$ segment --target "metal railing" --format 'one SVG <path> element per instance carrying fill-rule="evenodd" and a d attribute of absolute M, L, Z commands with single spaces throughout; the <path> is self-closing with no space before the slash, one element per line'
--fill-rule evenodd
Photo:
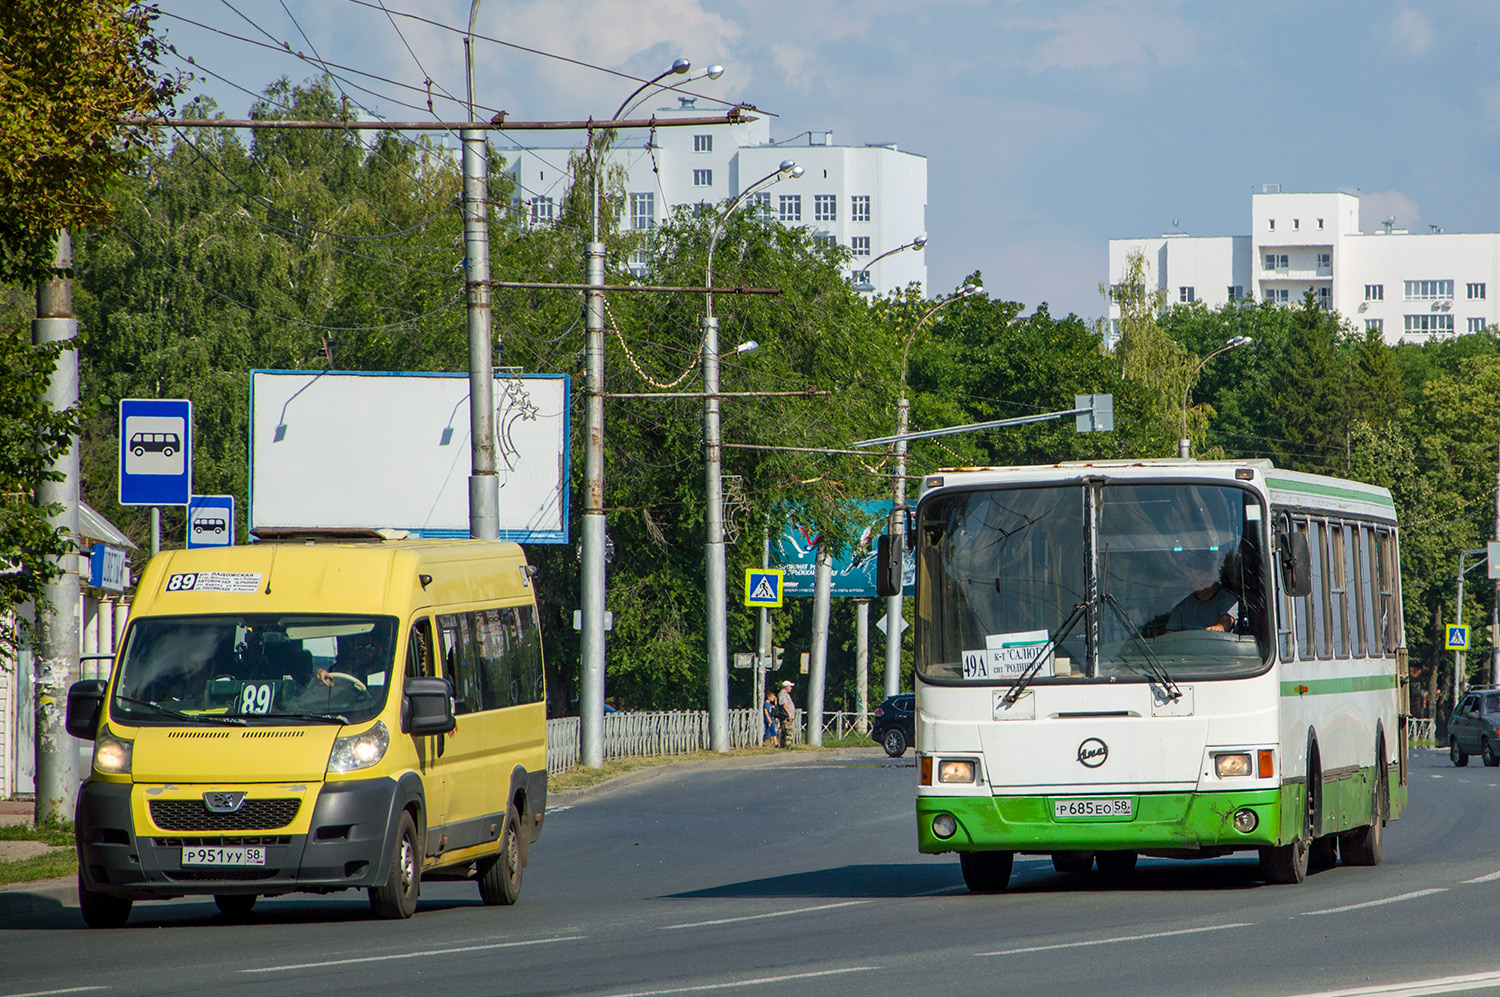
<path fill-rule="evenodd" d="M 669 711 L 665 712 L 617 712 L 604 715 L 604 760 L 627 757 L 684 754 L 710 750 L 710 727 L 708 711 Z M 566 717 L 547 720 L 547 764 L 549 774 L 556 775 L 575 767 L 579 762 L 580 717 Z M 760 745 L 762 738 L 762 723 L 759 709 L 730 710 L 728 717 L 730 748 Z"/>
<path fill-rule="evenodd" d="M 1412 747 L 1434 747 L 1436 743 L 1435 719 L 1429 718 L 1410 717 L 1406 718 L 1408 742 Z"/>

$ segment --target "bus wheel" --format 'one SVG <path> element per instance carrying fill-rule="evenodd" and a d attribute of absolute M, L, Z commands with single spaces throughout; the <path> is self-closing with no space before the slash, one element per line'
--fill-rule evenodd
<path fill-rule="evenodd" d="M 520 821 L 515 808 L 513 804 L 508 808 L 498 855 L 481 861 L 478 865 L 478 887 L 482 901 L 488 905 L 512 905 L 517 902 L 521 891 L 523 866 L 520 842 Z"/>
<path fill-rule="evenodd" d="M 374 914 L 382 919 L 403 919 L 411 917 L 416 909 L 420 888 L 421 855 L 420 840 L 410 811 L 402 811 L 394 848 L 388 860 L 387 880 L 382 884 L 370 887 L 368 892 L 370 905 Z"/>
<path fill-rule="evenodd" d="M 1330 869 L 1337 865 L 1338 853 L 1338 841 L 1336 835 L 1324 835 L 1313 840 L 1310 844 L 1308 856 L 1308 866 L 1310 870 L 1315 871 Z"/>
<path fill-rule="evenodd" d="M 93 891 L 86 886 L 81 872 L 78 879 L 78 894 L 80 910 L 86 924 L 91 928 L 116 928 L 123 927 L 127 921 L 133 905 L 133 901 Z"/>
<path fill-rule="evenodd" d="M 1096 859 L 1100 873 L 1105 876 L 1114 879 L 1120 879 L 1130 876 L 1135 870 L 1138 860 L 1138 853 L 1134 851 L 1106 851 L 1097 853 Z"/>
<path fill-rule="evenodd" d="M 1006 890 L 1012 870 L 1014 853 L 1010 851 L 960 852 L 961 871 L 967 888 L 974 893 L 996 893 Z"/>
<path fill-rule="evenodd" d="M 1466 767 L 1468 763 L 1468 754 L 1460 745 L 1456 737 L 1450 735 L 1450 742 L 1449 749 L 1450 759 L 1455 767 Z"/>
<path fill-rule="evenodd" d="M 1094 862 L 1094 853 L 1085 851 L 1068 851 L 1053 853 L 1052 862 L 1056 871 L 1060 873 L 1086 873 L 1090 871 Z"/>
<path fill-rule="evenodd" d="M 258 899 L 256 895 L 230 894 L 214 895 L 214 901 L 220 912 L 230 919 L 237 920 L 247 917 L 253 909 Z"/>
<path fill-rule="evenodd" d="M 1344 864 L 1350 866 L 1375 866 L 1381 862 L 1383 849 L 1383 828 L 1388 807 L 1388 777 L 1383 746 L 1377 748 L 1376 763 L 1376 778 L 1372 799 L 1370 824 L 1357 828 L 1340 835 L 1340 851 Z"/>

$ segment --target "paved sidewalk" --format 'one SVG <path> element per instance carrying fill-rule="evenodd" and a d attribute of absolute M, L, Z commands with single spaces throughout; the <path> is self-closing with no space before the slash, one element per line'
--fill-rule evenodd
<path fill-rule="evenodd" d="M 27 801 L 0 801 L 0 826 L 30 824 L 34 816 L 34 803 Z"/>
<path fill-rule="evenodd" d="M 877 745 L 850 748 L 811 748 L 801 747 L 769 754 L 666 762 L 632 771 L 591 786 L 570 790 L 548 791 L 547 806 L 569 804 L 604 793 L 636 784 L 671 773 L 704 769 L 753 767 L 764 765 L 800 765 L 834 761 L 883 760 L 887 757 Z"/>

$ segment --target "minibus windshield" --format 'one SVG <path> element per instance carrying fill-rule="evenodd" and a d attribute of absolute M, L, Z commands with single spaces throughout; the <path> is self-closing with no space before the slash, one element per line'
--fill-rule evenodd
<path fill-rule="evenodd" d="M 373 718 L 382 710 L 391 676 L 396 632 L 395 618 L 288 614 L 253 614 L 180 617 L 148 617 L 132 620 L 114 688 L 111 714 L 118 720 L 142 724 L 221 723 L 356 723 Z"/>

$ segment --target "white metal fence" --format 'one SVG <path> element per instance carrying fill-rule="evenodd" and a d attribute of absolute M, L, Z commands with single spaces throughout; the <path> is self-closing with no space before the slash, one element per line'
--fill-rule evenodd
<path fill-rule="evenodd" d="M 687 754 L 711 749 L 708 711 L 668 711 L 664 712 L 625 712 L 609 713 L 604 716 L 604 760 L 627 757 Z M 580 717 L 568 717 L 547 720 L 547 761 L 549 774 L 555 775 L 567 771 L 579 763 Z M 730 747 L 736 748 L 761 744 L 762 724 L 759 710 L 729 710 L 728 722 Z"/>
<path fill-rule="evenodd" d="M 1433 747 L 1436 741 L 1435 720 L 1430 718 L 1407 717 L 1407 725 L 1408 743 L 1414 747 Z"/>

